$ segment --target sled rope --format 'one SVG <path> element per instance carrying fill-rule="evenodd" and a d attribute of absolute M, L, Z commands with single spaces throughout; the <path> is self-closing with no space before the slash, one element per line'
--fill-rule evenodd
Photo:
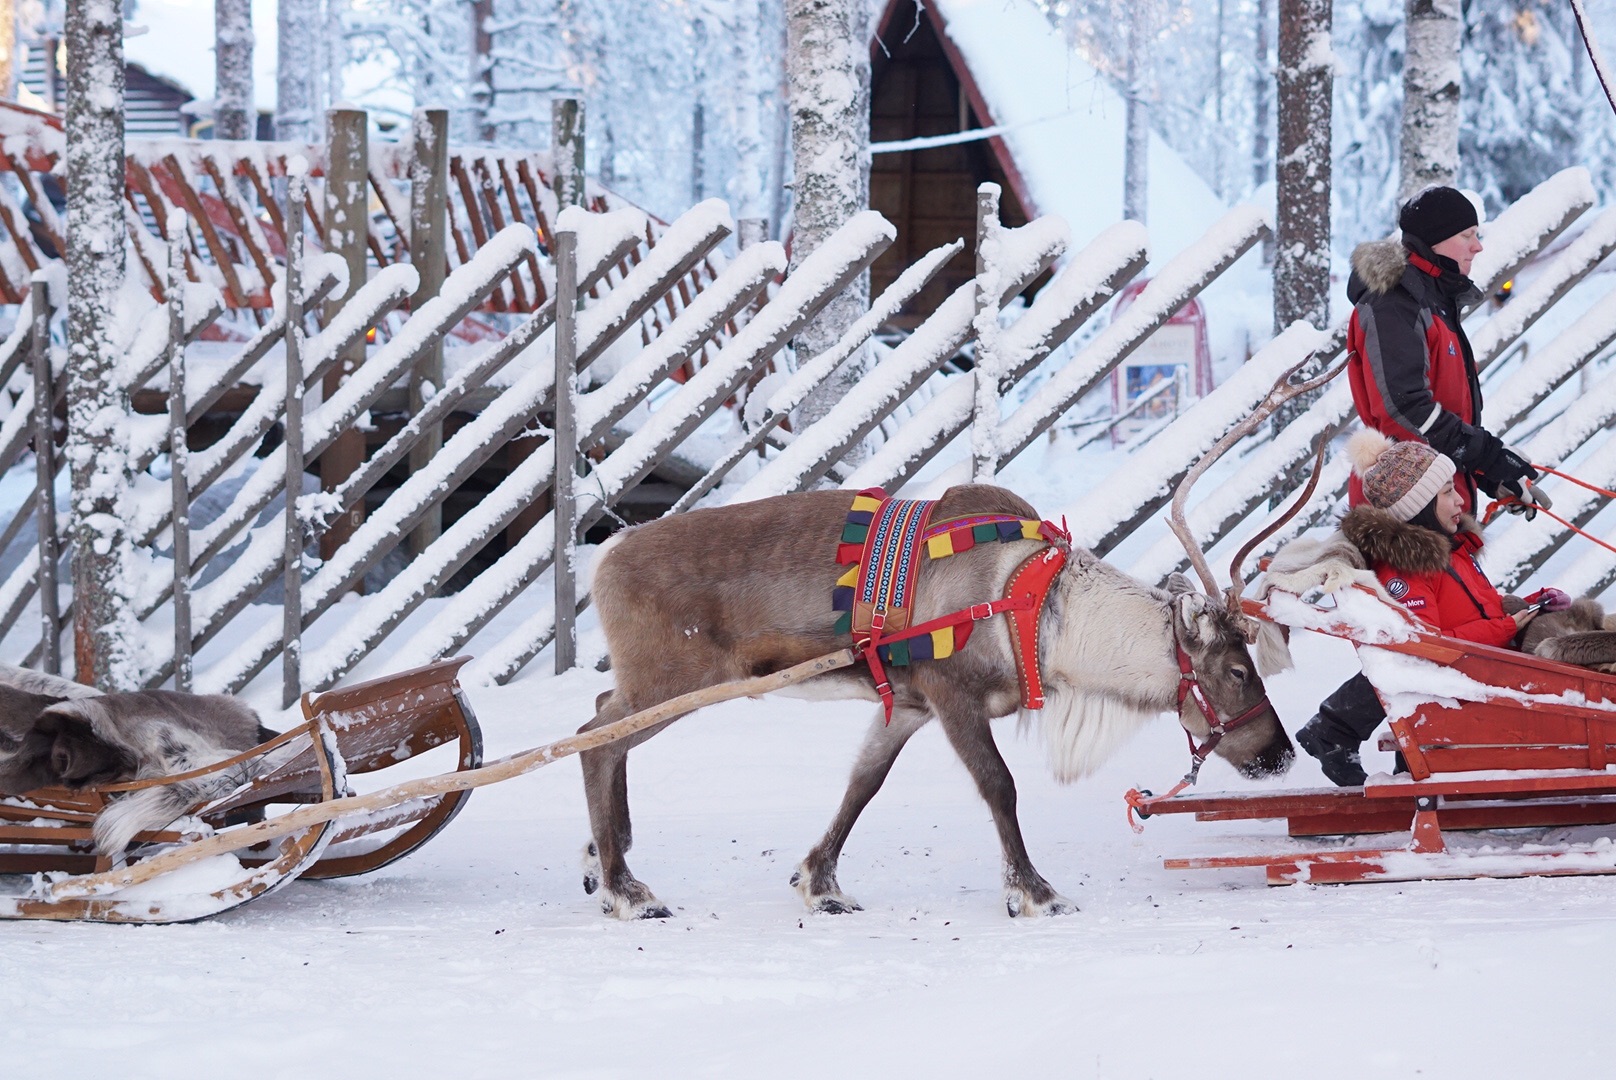
<path fill-rule="evenodd" d="M 481 767 L 406 782 L 363 795 L 341 798 L 296 809 L 273 819 L 220 833 L 119 869 L 58 880 L 43 886 L 43 899 L 54 901 L 115 893 L 201 859 L 223 855 L 347 816 L 375 811 L 489 785 L 529 773 L 561 759 L 602 746 L 711 704 L 743 697 L 758 696 L 856 663 L 860 657 L 851 649 L 843 649 L 814 658 L 772 674 L 710 686 L 671 699 L 601 727 L 493 761 Z"/>
<path fill-rule="evenodd" d="M 1616 554 L 1616 546 L 1590 533 L 1540 504 L 1532 503 L 1534 509 L 1595 544 Z M 1541 472 L 1556 476 L 1584 489 L 1616 500 L 1616 492 L 1595 485 L 1564 472 L 1545 465 L 1533 464 L 1533 468 Z M 1522 500 L 1513 496 L 1507 496 L 1490 502 L 1483 516 L 1482 524 L 1490 524 L 1498 514 L 1510 506 L 1521 504 Z"/>

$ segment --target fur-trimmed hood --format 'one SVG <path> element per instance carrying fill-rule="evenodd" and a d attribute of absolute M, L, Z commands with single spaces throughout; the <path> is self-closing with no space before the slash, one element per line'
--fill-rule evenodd
<path fill-rule="evenodd" d="M 1407 263 L 1408 251 L 1400 240 L 1394 239 L 1362 242 L 1352 251 L 1351 266 L 1353 272 L 1370 292 L 1384 295 L 1397 286 L 1402 279 Z"/>
<path fill-rule="evenodd" d="M 1451 564 L 1454 547 L 1452 539 L 1430 529 L 1399 520 L 1387 512 L 1368 504 L 1361 504 L 1350 509 L 1341 522 L 1340 531 L 1362 554 L 1371 565 L 1385 564 L 1404 574 L 1427 574 L 1444 572 Z M 1460 522 L 1459 534 L 1472 536 L 1471 544 L 1478 549 L 1482 543 L 1480 527 L 1472 516 L 1465 515 Z"/>

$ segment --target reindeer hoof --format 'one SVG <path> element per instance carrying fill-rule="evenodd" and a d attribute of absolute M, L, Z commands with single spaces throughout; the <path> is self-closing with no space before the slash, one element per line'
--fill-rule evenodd
<path fill-rule="evenodd" d="M 596 844 L 592 841 L 585 845 L 583 856 L 583 875 L 582 884 L 586 895 L 593 895 L 599 887 L 600 881 L 600 863 Z"/>
<path fill-rule="evenodd" d="M 1076 904 L 1064 897 L 1051 891 L 1047 899 L 1040 901 L 1036 900 L 1024 889 L 1014 888 L 1007 890 L 1005 899 L 1008 915 L 1013 918 L 1022 917 L 1051 916 L 1073 913 L 1079 910 Z"/>
<path fill-rule="evenodd" d="M 641 909 L 635 917 L 642 920 L 672 918 L 672 910 L 659 903 L 652 906 Z"/>
<path fill-rule="evenodd" d="M 863 910 L 862 906 L 850 898 L 844 896 L 840 897 L 825 896 L 818 899 L 813 905 L 812 910 L 817 913 L 832 915 L 841 915 Z"/>

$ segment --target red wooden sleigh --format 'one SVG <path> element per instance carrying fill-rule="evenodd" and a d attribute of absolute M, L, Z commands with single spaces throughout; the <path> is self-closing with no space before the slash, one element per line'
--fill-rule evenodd
<path fill-rule="evenodd" d="M 1153 796 L 1130 792 L 1129 804 L 1143 816 L 1193 812 L 1199 820 L 1285 820 L 1289 839 L 1261 837 L 1257 853 L 1164 860 L 1167 869 L 1263 868 L 1270 884 L 1616 873 L 1616 831 L 1598 826 L 1616 826 L 1616 772 L 1606 768 L 1616 757 L 1616 675 L 1433 634 L 1400 609 L 1363 590 L 1346 590 L 1336 610 L 1275 592 L 1268 603 L 1244 601 L 1249 616 L 1353 640 L 1367 675 L 1387 709 L 1391 734 L 1380 748 L 1401 752 L 1407 774 L 1372 776 L 1363 787 Z"/>

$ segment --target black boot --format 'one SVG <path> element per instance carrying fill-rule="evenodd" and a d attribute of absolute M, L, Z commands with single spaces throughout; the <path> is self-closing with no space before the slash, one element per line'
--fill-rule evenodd
<path fill-rule="evenodd" d="M 1339 786 L 1361 786 L 1366 778 L 1358 749 L 1384 719 L 1384 710 L 1372 686 L 1361 673 L 1346 682 L 1321 703 L 1318 714 L 1296 732 L 1296 742 L 1319 762 L 1326 777 Z"/>
<path fill-rule="evenodd" d="M 1366 773 L 1361 764 L 1358 743 L 1344 743 L 1331 741 L 1328 722 L 1323 716 L 1316 716 L 1295 733 L 1295 742 L 1311 756 L 1317 759 L 1326 778 L 1338 786 L 1362 786 L 1366 779 Z"/>

